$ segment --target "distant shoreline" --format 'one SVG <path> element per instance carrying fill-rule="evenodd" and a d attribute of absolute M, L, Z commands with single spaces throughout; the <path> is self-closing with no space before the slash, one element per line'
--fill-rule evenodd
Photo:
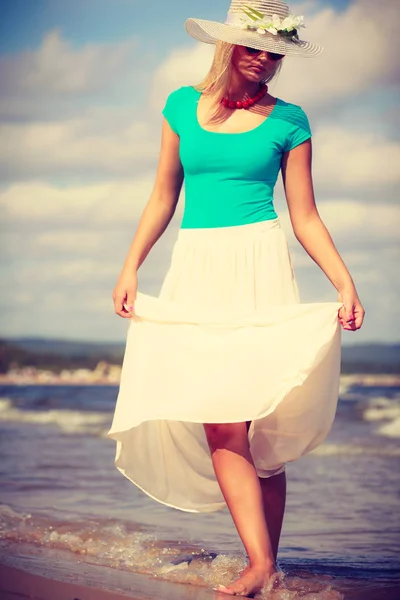
<path fill-rule="evenodd" d="M 28 368 L 16 369 L 4 374 L 0 374 L 0 385 L 23 386 L 102 386 L 118 386 L 120 382 L 121 367 L 114 365 L 104 365 L 104 362 L 101 366 L 92 371 L 85 369 L 79 369 L 75 371 L 63 371 L 59 373 L 38 370 L 34 368 Z M 389 387 L 400 386 L 400 375 L 394 374 L 370 373 L 364 373 L 342 373 L 340 377 L 340 382 L 342 387 L 346 387 L 350 385 L 358 385 L 368 387 L 374 386 Z"/>
<path fill-rule="evenodd" d="M 79 386 L 119 386 L 124 355 L 124 346 L 120 344 L 106 344 L 100 346 L 94 343 L 86 343 L 56 340 L 25 339 L 9 341 L 0 339 L 0 385 Z M 400 386 L 400 344 L 365 344 L 358 347 L 343 347 L 341 359 L 341 386 L 349 384 L 391 386 Z"/>
<path fill-rule="evenodd" d="M 69 385 L 82 384 L 115 385 L 119 383 L 124 356 L 125 346 L 117 343 L 99 344 L 57 340 L 33 339 L 8 340 L 0 338 L 0 381 L 18 384 L 25 382 L 42 384 L 56 384 Z M 400 377 L 400 343 L 394 344 L 369 343 L 356 346 L 342 346 L 341 357 L 341 375 L 365 374 L 367 377 L 371 374 L 378 375 Z"/>

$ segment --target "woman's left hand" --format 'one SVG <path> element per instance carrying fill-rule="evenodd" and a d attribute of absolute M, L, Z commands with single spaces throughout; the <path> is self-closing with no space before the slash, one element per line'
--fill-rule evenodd
<path fill-rule="evenodd" d="M 347 291 L 340 292 L 338 301 L 343 302 L 343 306 L 339 308 L 338 315 L 341 325 L 344 330 L 354 331 L 360 329 L 364 319 L 365 311 L 357 294 L 354 288 Z"/>

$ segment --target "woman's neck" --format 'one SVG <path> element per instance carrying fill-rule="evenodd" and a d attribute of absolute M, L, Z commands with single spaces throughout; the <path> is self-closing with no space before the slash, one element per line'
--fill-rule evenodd
<path fill-rule="evenodd" d="M 246 97 L 254 97 L 260 89 L 261 82 L 251 82 L 235 73 L 232 73 L 231 80 L 227 92 L 229 99 L 234 101 L 243 99 Z"/>

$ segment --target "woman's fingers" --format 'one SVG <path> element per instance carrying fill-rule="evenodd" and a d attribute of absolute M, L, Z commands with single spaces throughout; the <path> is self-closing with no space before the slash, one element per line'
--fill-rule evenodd
<path fill-rule="evenodd" d="M 345 300 L 340 310 L 342 310 L 341 318 L 346 322 L 350 322 L 354 320 L 354 307 L 353 302 Z"/>
<path fill-rule="evenodd" d="M 128 291 L 127 296 L 126 305 L 125 305 L 127 310 L 131 313 L 133 311 L 134 307 L 134 302 L 136 298 L 136 296 L 134 292 L 132 291 Z"/>
<path fill-rule="evenodd" d="M 348 302 L 344 302 L 344 307 L 342 319 L 343 323 L 343 328 L 347 330 L 354 330 L 355 328 L 355 321 L 353 303 Z"/>
<path fill-rule="evenodd" d="M 130 287 L 126 289 L 122 288 L 123 290 L 117 288 L 113 293 L 114 309 L 116 314 L 124 318 L 131 318 L 131 314 L 134 308 L 134 302 L 136 298 L 136 287 L 132 288 Z"/>
<path fill-rule="evenodd" d="M 116 314 L 124 318 L 130 318 L 131 316 L 124 306 L 126 297 L 126 294 L 122 295 L 113 294 L 114 308 Z"/>
<path fill-rule="evenodd" d="M 114 289 L 112 297 L 113 297 L 115 313 L 123 318 L 131 318 L 134 306 L 134 302 L 136 298 L 137 288 L 137 276 L 136 272 L 123 270 L 115 288 Z"/>
<path fill-rule="evenodd" d="M 361 309 L 357 315 L 356 313 L 356 317 L 355 324 L 356 322 L 356 327 L 358 330 L 361 326 L 363 322 L 365 314 L 365 310 L 361 307 Z"/>
<path fill-rule="evenodd" d="M 365 312 L 360 302 L 353 302 L 345 301 L 342 307 L 339 308 L 338 314 L 340 322 L 344 330 L 353 331 L 361 328 L 364 318 Z"/>
<path fill-rule="evenodd" d="M 359 329 L 362 325 L 364 319 L 365 313 L 365 311 L 361 304 L 357 304 L 355 307 L 354 312 L 354 321 L 355 329 Z"/>

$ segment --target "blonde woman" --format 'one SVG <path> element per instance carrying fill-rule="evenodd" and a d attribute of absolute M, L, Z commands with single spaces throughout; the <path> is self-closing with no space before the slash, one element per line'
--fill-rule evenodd
<path fill-rule="evenodd" d="M 360 328 L 365 314 L 352 279 L 318 213 L 314 199 L 311 169 L 311 133 L 307 117 L 300 107 L 269 95 L 267 83 L 278 73 L 286 56 L 317 57 L 322 47 L 300 40 L 301 17 L 292 16 L 287 5 L 280 0 L 232 1 L 225 24 L 190 18 L 185 25 L 190 35 L 204 42 L 217 44 L 211 70 L 200 85 L 181 87 L 170 94 L 165 105 L 161 152 L 154 188 L 145 208 L 113 295 L 116 313 L 130 322 L 119 395 L 110 436 L 117 441 L 116 465 L 123 474 L 154 499 L 177 509 L 195 512 L 214 511 L 228 506 L 248 556 L 249 566 L 229 585 L 216 587 L 222 594 L 248 596 L 259 591 L 276 571 L 277 554 L 285 506 L 285 463 L 299 458 L 322 442 L 332 425 L 338 397 L 341 328 L 354 331 Z M 302 304 L 284 232 L 273 206 L 273 191 L 281 170 L 294 235 L 339 293 L 339 302 Z M 137 270 L 165 230 L 175 211 L 183 182 L 186 190 L 185 210 L 171 262 L 159 299 L 137 293 Z"/>

